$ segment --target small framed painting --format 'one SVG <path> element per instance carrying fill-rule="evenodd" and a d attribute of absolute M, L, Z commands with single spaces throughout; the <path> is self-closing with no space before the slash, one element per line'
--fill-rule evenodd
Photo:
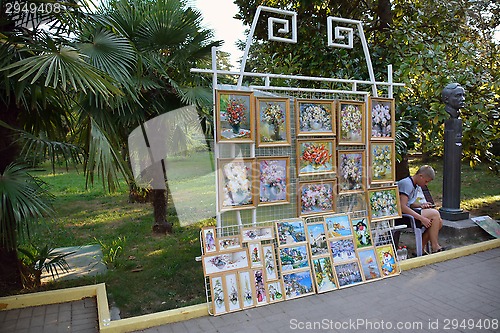
<path fill-rule="evenodd" d="M 310 269 L 298 272 L 284 273 L 282 277 L 285 291 L 286 299 L 292 299 L 312 294 L 314 293 L 313 283 L 310 270 Z"/>
<path fill-rule="evenodd" d="M 350 219 L 350 214 L 336 214 L 334 215 L 330 215 L 324 217 L 327 230 L 327 234 L 328 238 L 334 238 L 341 237 L 352 236 L 351 224 Z"/>
<path fill-rule="evenodd" d="M 304 225 L 304 221 L 301 219 L 294 218 L 296 219 L 291 219 L 276 221 L 275 225 L 278 239 L 278 246 L 286 246 L 298 243 L 306 242 L 306 235 Z"/>
<path fill-rule="evenodd" d="M 401 216 L 401 211 L 400 200 L 398 191 L 397 186 L 388 187 L 368 190 L 367 194 L 368 210 L 371 222 L 391 219 L 400 218 Z"/>
<path fill-rule="evenodd" d="M 319 136 L 324 135 L 331 136 L 335 135 L 335 102 L 328 100 L 304 100 L 298 99 L 295 106 L 296 114 L 296 122 L 297 136 L 306 136 L 310 135 Z"/>
<path fill-rule="evenodd" d="M 281 301 L 285 300 L 284 299 L 284 294 L 282 282 L 279 280 L 277 281 L 267 282 L 267 289 L 269 297 L 269 303 L 273 303 Z"/>
<path fill-rule="evenodd" d="M 261 267 L 263 266 L 263 261 L 264 261 L 262 253 L 261 243 L 259 242 L 249 242 L 248 244 L 248 248 L 250 259 L 250 265 L 252 268 Z"/>
<path fill-rule="evenodd" d="M 356 219 L 351 219 L 353 232 L 354 232 L 354 236 L 356 247 L 357 249 L 361 249 L 367 247 L 372 246 L 372 237 L 370 227 L 367 218 L 354 218 Z"/>
<path fill-rule="evenodd" d="M 246 247 L 245 249 L 235 250 L 231 252 L 208 255 L 203 255 L 202 258 L 203 267 L 205 276 L 213 274 L 220 273 L 232 270 L 249 268 L 249 259 Z"/>
<path fill-rule="evenodd" d="M 395 142 L 371 141 L 370 145 L 370 182 L 373 184 L 380 183 L 395 182 Z"/>
<path fill-rule="evenodd" d="M 357 260 L 351 262 L 340 264 L 335 266 L 335 270 L 340 288 L 356 284 L 363 282 L 363 279 L 360 270 L 359 265 Z"/>
<path fill-rule="evenodd" d="M 214 316 L 222 314 L 227 312 L 226 301 L 226 291 L 223 280 L 223 275 L 219 276 L 214 276 L 210 278 L 211 293 L 212 299 L 212 311 Z"/>
<path fill-rule="evenodd" d="M 307 216 L 320 214 L 335 213 L 335 197 L 336 179 L 329 180 L 308 182 L 299 182 L 297 193 L 298 195 L 298 216 Z"/>
<path fill-rule="evenodd" d="M 274 280 L 278 278 L 278 274 L 277 269 L 275 255 L 275 249 L 273 244 L 265 244 L 267 245 L 262 245 L 262 250 L 264 258 L 264 263 L 266 274 L 268 280 Z"/>
<path fill-rule="evenodd" d="M 255 160 L 247 158 L 238 158 L 234 159 L 218 159 L 219 195 L 219 207 L 220 211 L 225 211 L 229 210 L 255 208 L 256 206 L 256 201 L 254 193 L 255 173 Z"/>
<path fill-rule="evenodd" d="M 254 285 L 255 295 L 256 304 L 257 306 L 267 304 L 268 302 L 267 292 L 265 284 L 265 274 L 263 270 L 261 269 L 255 269 L 257 270 L 252 270 L 253 281 Z"/>
<path fill-rule="evenodd" d="M 328 255 L 329 254 L 328 245 L 326 234 L 326 230 L 324 222 L 318 222 L 316 223 L 309 223 L 306 225 L 307 231 L 307 235 L 310 252 L 312 257 Z"/>
<path fill-rule="evenodd" d="M 386 139 L 390 140 L 395 138 L 395 106 L 394 99 L 384 98 L 380 98 L 370 97 L 370 107 L 369 105 L 370 114 L 369 119 L 371 120 L 371 124 L 370 137 L 374 139 Z"/>
<path fill-rule="evenodd" d="M 364 191 L 366 184 L 365 159 L 365 151 L 358 151 L 338 150 L 338 187 L 339 193 L 343 192 L 360 191 Z"/>
<path fill-rule="evenodd" d="M 330 256 L 329 256 L 312 259 L 312 263 L 317 292 L 321 293 L 337 289 L 336 275 L 335 274 Z"/>
<path fill-rule="evenodd" d="M 332 240 L 330 242 L 330 247 L 332 256 L 334 263 L 356 259 L 356 255 L 354 242 L 353 242 L 352 238 L 344 238 L 346 239 Z"/>
<path fill-rule="evenodd" d="M 361 266 L 365 281 L 377 279 L 381 277 L 381 274 L 378 262 L 377 257 L 373 248 L 369 248 L 358 251 L 358 256 Z"/>
<path fill-rule="evenodd" d="M 289 173 L 290 165 L 290 157 L 261 157 L 256 159 L 259 172 L 257 179 L 259 180 L 259 200 L 258 205 L 265 205 L 286 204 L 290 202 L 290 185 L 289 187 L 290 177 Z"/>
<path fill-rule="evenodd" d="M 254 143 L 254 130 L 255 126 L 254 121 L 254 98 L 252 92 L 240 91 L 227 91 L 217 90 L 216 95 L 216 122 L 217 142 L 222 143 Z"/>
<path fill-rule="evenodd" d="M 274 98 L 256 97 L 257 119 L 257 147 L 276 146 L 287 146 L 291 145 L 290 116 L 290 104 L 288 98 Z"/>
<path fill-rule="evenodd" d="M 209 226 L 207 227 L 203 227 L 202 230 L 202 236 L 203 246 L 204 252 L 205 254 L 218 251 L 217 250 L 216 243 L 216 228 L 213 226 Z"/>
<path fill-rule="evenodd" d="M 243 308 L 249 308 L 255 306 L 255 300 L 254 293 L 255 295 L 254 286 L 252 272 L 247 270 L 242 271 L 238 271 L 238 279 L 240 295 L 241 303 Z"/>
<path fill-rule="evenodd" d="M 229 251 L 242 248 L 241 247 L 241 238 L 240 234 L 237 234 L 232 236 L 218 237 L 216 242 L 217 244 L 217 248 L 219 252 Z"/>
<path fill-rule="evenodd" d="M 295 246 L 285 247 L 279 249 L 279 253 L 281 268 L 281 272 L 284 272 L 309 267 L 309 258 L 307 249 L 307 245 L 297 245 Z"/>
<path fill-rule="evenodd" d="M 338 120 L 339 126 L 338 145 L 361 145 L 365 143 L 365 119 L 364 115 L 365 107 L 365 102 L 349 101 L 338 101 Z"/>
<path fill-rule="evenodd" d="M 330 174 L 336 173 L 335 160 L 335 139 L 315 140 L 309 140 L 299 139 L 297 143 L 297 175 L 300 176 Z"/>
<path fill-rule="evenodd" d="M 242 242 L 260 241 L 265 240 L 270 240 L 274 239 L 274 234 L 273 227 L 271 226 L 263 226 L 261 227 L 246 227 L 242 228 L 241 234 L 242 236 Z"/>
<path fill-rule="evenodd" d="M 237 272 L 228 274 L 224 276 L 225 283 L 225 287 L 227 298 L 226 296 L 227 305 L 226 303 L 227 312 L 231 312 L 236 311 L 241 309 L 241 304 L 240 295 L 238 291 L 238 287 Z"/>
<path fill-rule="evenodd" d="M 398 273 L 396 258 L 392 244 L 388 244 L 380 247 L 376 247 L 377 258 L 381 268 L 382 274 L 384 277 L 394 275 Z"/>

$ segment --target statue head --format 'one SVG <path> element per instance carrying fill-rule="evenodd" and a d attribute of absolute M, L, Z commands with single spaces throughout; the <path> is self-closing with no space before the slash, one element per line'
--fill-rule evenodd
<path fill-rule="evenodd" d="M 465 106 L 465 91 L 460 84 L 456 83 L 450 83 L 443 89 L 442 94 L 442 100 L 444 103 L 446 112 L 448 112 L 452 118 L 458 118 L 459 114 L 459 109 Z"/>

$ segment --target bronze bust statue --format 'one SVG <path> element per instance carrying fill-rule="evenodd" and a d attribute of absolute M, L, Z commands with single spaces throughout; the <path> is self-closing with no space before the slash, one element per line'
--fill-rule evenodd
<path fill-rule="evenodd" d="M 456 83 L 450 83 L 443 89 L 442 94 L 442 100 L 445 105 L 445 111 L 450 114 L 451 118 L 459 118 L 459 109 L 464 107 L 465 103 L 465 91 L 460 84 Z"/>

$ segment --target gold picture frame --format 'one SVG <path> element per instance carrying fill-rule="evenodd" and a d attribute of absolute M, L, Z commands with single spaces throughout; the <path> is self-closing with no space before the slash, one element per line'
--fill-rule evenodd
<path fill-rule="evenodd" d="M 218 143 L 255 143 L 255 104 L 253 92 L 246 91 L 226 90 L 216 90 L 216 139 Z"/>
<path fill-rule="evenodd" d="M 255 97 L 257 121 L 257 147 L 287 146 L 291 146 L 291 134 L 290 111 L 290 100 L 286 98 Z"/>

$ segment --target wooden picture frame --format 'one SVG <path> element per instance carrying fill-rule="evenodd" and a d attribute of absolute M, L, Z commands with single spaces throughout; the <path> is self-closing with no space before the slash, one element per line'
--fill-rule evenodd
<path fill-rule="evenodd" d="M 255 114 L 254 97 L 253 92 L 245 91 L 227 90 L 216 90 L 216 138 L 218 143 L 251 143 L 255 142 Z"/>
<path fill-rule="evenodd" d="M 290 100 L 287 98 L 281 98 L 255 97 L 256 102 L 257 126 L 257 147 L 280 146 L 291 146 Z"/>
<path fill-rule="evenodd" d="M 360 218 L 351 218 L 352 227 L 353 233 L 356 249 L 360 249 L 373 246 L 372 235 L 369 221 L 365 216 Z"/>
<path fill-rule="evenodd" d="M 297 177 L 305 176 L 316 175 L 336 174 L 335 139 L 324 139 L 301 139 L 297 140 L 297 148 L 296 146 L 297 154 Z"/>
<path fill-rule="evenodd" d="M 366 155 L 364 150 L 338 150 L 338 167 L 337 171 L 338 179 L 338 193 L 364 191 L 366 187 Z"/>
<path fill-rule="evenodd" d="M 272 226 L 262 226 L 258 227 L 243 227 L 241 230 L 242 241 L 243 243 L 255 241 L 272 240 L 274 239 L 274 227 Z"/>
<path fill-rule="evenodd" d="M 297 245 L 293 245 L 288 247 L 282 247 L 278 249 L 279 253 L 280 263 L 280 269 L 282 273 L 289 271 L 298 270 L 310 267 L 308 248 L 306 244 L 301 244 Z"/>
<path fill-rule="evenodd" d="M 328 243 L 326 233 L 326 227 L 324 222 L 317 222 L 313 223 L 308 223 L 306 226 L 307 233 L 306 231 L 309 247 L 310 252 L 312 258 L 319 256 L 329 255 Z"/>
<path fill-rule="evenodd" d="M 256 303 L 255 296 L 255 292 L 254 281 L 252 275 L 252 271 L 248 270 L 242 270 L 237 272 L 238 276 L 239 289 L 240 293 L 241 305 L 243 309 L 254 307 Z"/>
<path fill-rule="evenodd" d="M 226 302 L 227 294 L 223 277 L 223 275 L 219 275 L 210 277 L 210 282 L 212 306 L 212 312 L 214 316 L 220 315 L 226 313 L 227 313 L 227 304 Z"/>
<path fill-rule="evenodd" d="M 226 294 L 226 303 L 227 313 L 237 311 L 242 309 L 241 300 L 241 295 L 239 292 L 238 276 L 237 272 L 233 272 L 224 275 L 224 279 Z"/>
<path fill-rule="evenodd" d="M 322 257 L 312 258 L 312 265 L 316 288 L 317 293 L 321 293 L 326 292 L 333 290 L 338 289 L 338 284 L 336 280 L 336 276 L 332 260 L 330 256 L 326 256 Z"/>
<path fill-rule="evenodd" d="M 361 145 L 365 144 L 366 123 L 365 120 L 365 102 L 343 100 L 337 101 L 338 109 L 338 132 L 337 138 L 339 145 Z"/>
<path fill-rule="evenodd" d="M 268 303 L 268 298 L 267 291 L 265 283 L 266 279 L 265 275 L 265 271 L 261 268 L 257 269 L 252 270 L 252 274 L 254 286 L 256 305 L 257 306 L 264 305 Z"/>
<path fill-rule="evenodd" d="M 249 255 L 250 263 L 250 267 L 253 268 L 263 267 L 264 265 L 264 261 L 262 249 L 261 244 L 260 242 L 248 242 L 247 246 L 248 246 Z"/>
<path fill-rule="evenodd" d="M 353 285 L 358 284 L 363 282 L 363 278 L 360 270 L 359 263 L 357 260 L 352 261 L 336 265 L 335 264 L 335 269 L 339 286 L 341 288 L 347 287 Z"/>
<path fill-rule="evenodd" d="M 279 302 L 284 300 L 284 292 L 283 285 L 281 280 L 277 280 L 275 281 L 270 281 L 266 282 L 266 287 L 268 295 L 269 301 L 269 303 L 274 303 Z"/>
<path fill-rule="evenodd" d="M 305 228 L 304 221 L 299 218 L 294 218 L 292 219 L 281 220 L 275 222 L 276 232 L 279 247 L 284 246 L 288 246 L 299 243 L 304 243 L 307 241 Z"/>
<path fill-rule="evenodd" d="M 223 211 L 243 209 L 251 209 L 256 207 L 257 203 L 255 189 L 256 182 L 255 159 L 249 158 L 237 158 L 231 159 L 218 159 L 218 170 L 219 180 L 218 178 L 219 211 Z"/>
<path fill-rule="evenodd" d="M 204 273 L 205 276 L 224 272 L 233 270 L 244 269 L 249 268 L 249 257 L 247 248 L 244 248 L 236 250 L 220 253 L 216 253 L 202 256 L 202 261 Z"/>
<path fill-rule="evenodd" d="M 368 211 L 368 215 L 370 218 L 370 222 L 392 219 L 394 219 L 402 217 L 401 210 L 399 194 L 397 186 L 388 187 L 373 189 L 369 189 L 367 192 Z"/>
<path fill-rule="evenodd" d="M 391 140 L 395 139 L 395 104 L 394 99 L 374 97 L 370 97 L 369 104 L 370 136 L 372 139 L 383 140 Z"/>
<path fill-rule="evenodd" d="M 206 226 L 208 227 L 203 227 L 201 230 L 202 241 L 204 253 L 205 254 L 217 252 L 216 238 L 217 240 L 216 233 L 216 227 L 214 226 Z"/>
<path fill-rule="evenodd" d="M 332 213 L 334 213 L 336 208 L 335 200 L 336 194 L 336 187 L 337 183 L 336 179 L 330 179 L 330 180 L 303 182 L 299 182 L 297 193 L 298 198 L 297 199 L 298 216 L 308 216 Z"/>
<path fill-rule="evenodd" d="M 317 100 L 297 99 L 295 104 L 296 124 L 296 130 L 297 136 L 334 136 L 336 133 L 335 101 L 331 100 Z"/>
<path fill-rule="evenodd" d="M 329 246 L 331 251 L 331 255 L 335 264 L 342 262 L 350 261 L 356 259 L 356 253 L 355 249 L 356 249 L 353 239 L 350 237 L 345 238 L 329 240 Z"/>
<path fill-rule="evenodd" d="M 257 160 L 257 166 L 258 174 L 257 178 L 259 181 L 259 198 L 258 205 L 269 205 L 286 204 L 290 203 L 290 157 L 259 157 Z"/>
<path fill-rule="evenodd" d="M 376 246 L 375 252 L 376 250 L 377 259 L 381 269 L 382 275 L 384 277 L 395 275 L 399 273 L 398 269 L 398 265 L 395 253 L 392 244 L 389 244 L 377 247 Z"/>
<path fill-rule="evenodd" d="M 324 219 L 327 231 L 327 236 L 330 240 L 332 238 L 347 237 L 352 237 L 353 233 L 352 232 L 350 217 L 350 214 L 344 213 L 340 214 L 337 214 L 325 216 Z"/>
<path fill-rule="evenodd" d="M 379 265 L 379 261 L 377 260 L 377 256 L 373 247 L 372 247 L 361 250 L 358 251 L 358 256 L 365 281 L 374 280 L 381 278 L 381 270 Z"/>
<path fill-rule="evenodd" d="M 370 165 L 369 173 L 370 173 L 370 184 L 385 183 L 391 183 L 395 181 L 395 170 L 396 166 L 395 153 L 395 144 L 393 140 L 392 142 L 386 141 L 378 141 L 372 140 L 369 145 Z"/>
<path fill-rule="evenodd" d="M 270 243 L 272 244 L 263 244 L 262 247 L 262 251 L 264 259 L 264 266 L 266 271 L 266 275 L 268 280 L 273 280 L 278 279 L 278 272 L 275 254 L 275 248 L 274 244 Z"/>
<path fill-rule="evenodd" d="M 310 295 L 314 293 L 313 280 L 310 269 L 305 270 L 283 273 L 282 276 L 283 284 L 285 292 L 286 299 L 292 299 Z"/>
<path fill-rule="evenodd" d="M 230 251 L 242 248 L 242 245 L 241 236 L 239 233 L 231 236 L 218 237 L 216 241 L 217 246 L 217 250 L 220 252 Z"/>

